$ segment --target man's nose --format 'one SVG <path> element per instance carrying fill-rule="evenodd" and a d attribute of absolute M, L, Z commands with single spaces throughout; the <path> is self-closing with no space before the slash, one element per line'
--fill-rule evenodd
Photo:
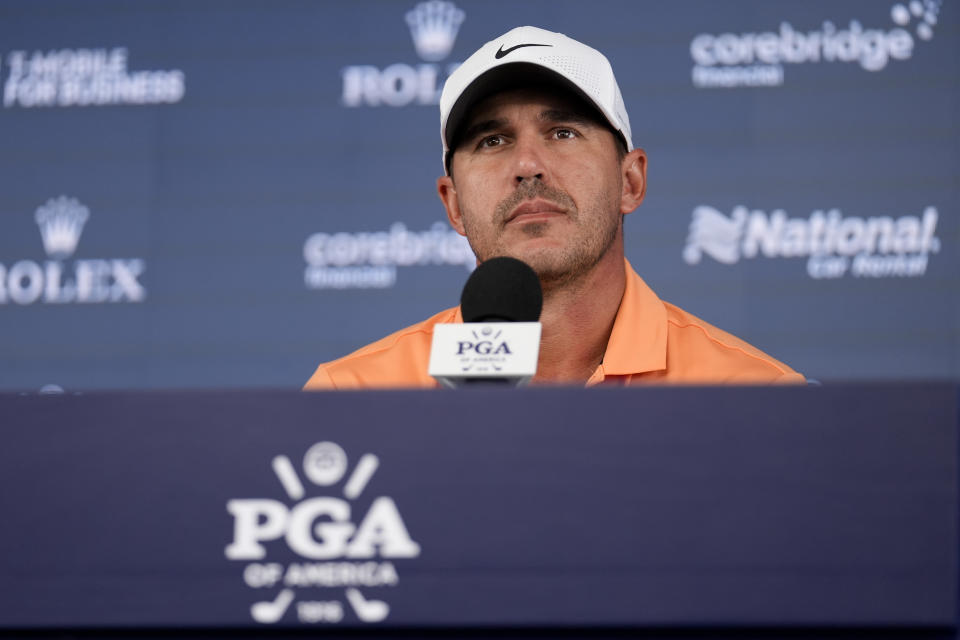
<path fill-rule="evenodd" d="M 534 140 L 522 139 L 517 142 L 515 158 L 514 157 L 515 167 L 515 179 L 518 184 L 522 183 L 526 180 L 535 178 L 542 181 L 546 173 L 541 150 Z"/>

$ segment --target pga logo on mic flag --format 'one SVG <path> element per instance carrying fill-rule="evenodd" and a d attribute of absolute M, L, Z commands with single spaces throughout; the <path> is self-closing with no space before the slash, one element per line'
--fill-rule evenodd
<path fill-rule="evenodd" d="M 540 322 L 499 322 L 487 323 L 439 324 L 434 327 L 428 373 L 446 386 L 455 387 L 470 379 L 504 380 L 518 385 L 527 382 L 536 372 L 541 330 Z"/>

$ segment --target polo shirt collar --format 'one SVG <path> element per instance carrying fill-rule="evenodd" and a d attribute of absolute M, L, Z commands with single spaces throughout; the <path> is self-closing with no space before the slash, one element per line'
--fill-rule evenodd
<path fill-rule="evenodd" d="M 626 375 L 666 369 L 667 329 L 667 312 L 663 303 L 625 259 L 626 281 L 624 293 L 614 323 L 602 364 L 604 375 Z"/>

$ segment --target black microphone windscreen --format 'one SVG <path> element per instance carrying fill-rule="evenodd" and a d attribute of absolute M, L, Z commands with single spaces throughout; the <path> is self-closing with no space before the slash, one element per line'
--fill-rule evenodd
<path fill-rule="evenodd" d="M 464 287 L 461 297 L 461 309 L 464 322 L 535 322 L 539 320 L 542 307 L 542 292 L 539 279 L 531 267 L 519 260 L 508 257 L 496 257 L 484 262 L 472 273 Z"/>

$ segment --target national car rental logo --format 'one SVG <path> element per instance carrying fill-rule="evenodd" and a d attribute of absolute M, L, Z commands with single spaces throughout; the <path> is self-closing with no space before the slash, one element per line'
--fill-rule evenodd
<path fill-rule="evenodd" d="M 682 257 L 689 266 L 698 265 L 705 254 L 722 265 L 733 265 L 744 259 L 807 259 L 807 274 L 813 279 L 836 279 L 848 274 L 857 278 L 922 277 L 926 272 L 931 255 L 940 252 L 941 242 L 936 233 L 939 216 L 936 206 L 926 206 L 919 215 L 846 216 L 837 208 L 816 210 L 806 217 L 790 217 L 784 209 L 776 209 L 769 212 L 740 205 L 734 207 L 729 217 L 712 206 L 701 205 L 694 208 Z"/>

